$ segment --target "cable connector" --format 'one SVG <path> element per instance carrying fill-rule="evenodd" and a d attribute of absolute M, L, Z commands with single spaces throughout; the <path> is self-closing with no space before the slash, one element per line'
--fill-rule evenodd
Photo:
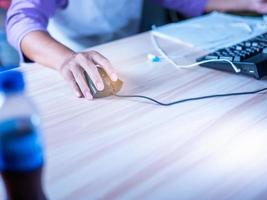
<path fill-rule="evenodd" d="M 147 54 L 147 58 L 148 60 L 149 61 L 153 63 L 157 63 L 161 61 L 161 58 L 153 54 Z"/>

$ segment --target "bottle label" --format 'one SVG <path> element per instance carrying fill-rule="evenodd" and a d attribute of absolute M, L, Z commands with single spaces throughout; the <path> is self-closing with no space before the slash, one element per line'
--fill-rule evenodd
<path fill-rule="evenodd" d="M 42 166 L 44 161 L 42 145 L 38 128 L 34 125 L 33 119 L 29 118 L 19 118 L 15 119 L 3 121 L 5 122 L 0 122 L 0 171 L 28 171 L 36 169 Z"/>

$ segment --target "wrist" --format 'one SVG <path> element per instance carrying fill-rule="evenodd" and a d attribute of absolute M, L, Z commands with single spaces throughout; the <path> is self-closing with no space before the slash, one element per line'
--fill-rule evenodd
<path fill-rule="evenodd" d="M 69 62 L 71 61 L 69 60 L 71 60 L 75 57 L 76 53 L 77 52 L 71 51 L 68 52 L 63 55 L 65 56 L 62 56 L 62 59 L 58 67 L 57 66 L 57 70 L 61 71 L 60 70 Z"/>

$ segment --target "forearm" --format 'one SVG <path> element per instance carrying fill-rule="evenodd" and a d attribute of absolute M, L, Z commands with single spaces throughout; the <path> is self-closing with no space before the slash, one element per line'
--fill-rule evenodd
<path fill-rule="evenodd" d="M 64 63 L 67 58 L 72 56 L 74 52 L 70 49 L 61 44 L 52 38 L 47 32 L 39 31 L 34 31 L 29 33 L 22 39 L 21 44 L 21 48 L 24 55 L 28 58 L 36 62 L 48 67 L 55 69 L 59 69 L 62 64 Z"/>
<path fill-rule="evenodd" d="M 206 11 L 211 11 L 215 10 L 220 11 L 234 11 L 247 10 L 248 4 L 247 6 L 247 1 L 241 0 L 208 0 L 207 6 L 206 7 Z"/>

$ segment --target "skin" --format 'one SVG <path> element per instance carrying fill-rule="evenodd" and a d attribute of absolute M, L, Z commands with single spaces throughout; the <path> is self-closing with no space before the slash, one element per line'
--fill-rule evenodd
<path fill-rule="evenodd" d="M 75 52 L 56 41 L 46 32 L 38 31 L 34 31 L 29 33 L 22 39 L 21 46 L 24 55 L 36 62 L 56 70 L 60 73 L 73 89 L 77 97 L 84 97 L 89 100 L 93 99 L 85 79 L 84 72 L 87 72 L 99 91 L 103 90 L 104 88 L 103 82 L 97 70 L 97 66 L 103 67 L 113 81 L 117 81 L 118 77 L 112 65 L 109 60 L 99 53 L 95 51 L 89 51 L 81 53 L 79 52 Z M 252 11 L 260 13 L 267 13 L 267 0 L 208 0 L 206 10 L 209 11 L 215 10 L 222 11 Z"/>
<path fill-rule="evenodd" d="M 26 35 L 23 39 L 21 43 L 21 47 L 24 54 L 25 55 L 32 60 L 50 68 L 57 70 L 69 84 L 73 89 L 77 97 L 84 97 L 87 99 L 91 100 L 92 96 L 84 75 L 84 72 L 89 73 L 88 74 L 99 91 L 101 91 L 105 88 L 102 80 L 97 70 L 97 66 L 102 67 L 107 73 L 113 81 L 117 81 L 118 77 L 114 69 L 108 59 L 99 53 L 95 51 L 79 52 L 75 52 L 61 44 L 52 38 L 47 32 L 37 31 L 33 31 Z"/>
<path fill-rule="evenodd" d="M 208 0 L 208 3 L 206 9 L 208 11 L 216 10 L 221 11 L 247 11 L 256 12 L 262 14 L 267 13 L 267 0 Z"/>

